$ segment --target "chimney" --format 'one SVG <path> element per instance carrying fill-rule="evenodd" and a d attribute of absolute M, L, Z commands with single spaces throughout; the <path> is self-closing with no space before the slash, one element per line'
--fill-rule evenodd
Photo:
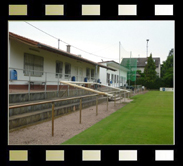
<path fill-rule="evenodd" d="M 71 45 L 67 45 L 67 52 L 70 53 L 70 49 Z"/>

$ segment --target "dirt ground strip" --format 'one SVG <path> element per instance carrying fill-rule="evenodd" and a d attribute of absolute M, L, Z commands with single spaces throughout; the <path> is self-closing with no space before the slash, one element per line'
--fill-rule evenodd
<path fill-rule="evenodd" d="M 124 103 L 120 103 L 120 101 L 117 101 L 115 106 L 114 107 L 114 102 L 109 102 L 108 107 L 108 112 L 106 102 L 104 102 L 98 105 L 98 114 L 96 117 L 96 106 L 93 106 L 88 108 L 82 109 L 82 121 L 80 125 L 79 122 L 79 111 L 74 112 L 72 113 L 55 119 L 54 124 L 54 135 L 52 138 L 52 125 L 51 121 L 46 122 L 32 126 L 14 131 L 9 133 L 9 145 L 58 145 L 62 143 L 83 131 L 111 114 L 121 108 L 125 105 Z M 126 98 L 126 102 L 129 102 L 133 100 L 128 99 L 128 101 Z"/>

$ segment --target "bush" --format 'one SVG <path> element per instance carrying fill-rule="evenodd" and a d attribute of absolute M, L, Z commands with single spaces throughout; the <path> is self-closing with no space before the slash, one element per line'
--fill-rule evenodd
<path fill-rule="evenodd" d="M 145 87 L 148 89 L 159 89 L 159 88 L 164 86 L 164 83 L 162 79 L 157 77 L 155 80 L 147 81 L 145 81 Z"/>
<path fill-rule="evenodd" d="M 148 80 L 148 81 L 143 77 L 139 77 L 141 78 L 137 78 L 136 81 L 136 85 L 142 85 L 146 87 L 148 89 L 159 89 L 161 87 L 165 87 L 166 86 L 163 79 L 158 77 L 157 76 L 155 80 Z M 130 81 L 130 85 L 135 85 L 135 81 Z M 129 80 L 128 83 L 129 85 Z"/>

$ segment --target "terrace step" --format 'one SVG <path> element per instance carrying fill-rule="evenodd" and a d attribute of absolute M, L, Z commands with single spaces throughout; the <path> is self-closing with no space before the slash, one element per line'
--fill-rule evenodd
<path fill-rule="evenodd" d="M 43 104 L 35 105 L 23 107 L 9 109 L 9 115 L 10 117 L 13 116 L 26 113 L 34 112 L 39 110 L 50 109 L 52 108 L 52 104 L 50 103 L 45 103 Z M 24 104 L 28 104 L 38 102 L 50 101 L 58 99 L 61 99 L 57 97 L 54 97 L 56 98 L 41 100 L 27 101 L 23 102 L 19 103 L 21 102 L 15 103 L 10 103 L 9 106 L 20 105 Z M 60 101 L 55 103 L 55 107 L 64 106 L 62 105 L 67 105 L 75 103 L 78 103 L 79 101 L 79 99 L 74 99 L 72 100 Z M 95 97 L 85 97 L 87 98 L 83 98 L 82 101 L 91 100 L 97 98 Z M 62 99 L 64 99 L 63 97 Z"/>
<path fill-rule="evenodd" d="M 114 97 L 109 98 L 109 101 L 115 101 L 115 100 L 118 101 L 118 100 L 121 100 L 121 98 L 120 97 L 116 97 L 116 99 Z M 123 99 L 123 98 L 122 99 Z"/>
<path fill-rule="evenodd" d="M 43 122 L 43 121 L 51 119 L 52 115 L 52 108 L 46 108 L 48 109 L 36 110 L 38 111 L 29 112 L 21 114 L 15 115 L 9 117 L 9 129 L 10 131 L 16 129 L 39 123 L 39 122 Z M 55 117 L 57 116 L 61 116 L 75 111 L 78 110 L 79 110 L 79 102 L 75 103 L 74 103 L 61 106 L 55 107 L 54 111 L 55 115 Z M 92 99 L 93 100 L 82 101 L 82 108 L 84 108 L 95 105 L 96 104 L 96 100 Z M 106 97 L 102 97 L 98 99 L 98 103 L 100 103 L 104 101 L 106 101 Z M 75 109 L 74 107 L 75 105 Z"/>

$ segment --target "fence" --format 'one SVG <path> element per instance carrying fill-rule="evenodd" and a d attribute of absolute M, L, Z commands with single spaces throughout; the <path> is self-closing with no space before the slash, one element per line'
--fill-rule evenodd
<path fill-rule="evenodd" d="M 46 93 L 48 90 L 48 86 L 54 85 L 54 91 L 57 91 L 57 93 L 59 92 L 60 88 L 59 88 L 61 84 L 60 81 L 72 81 L 72 79 L 71 74 L 56 73 L 52 72 L 48 72 L 33 70 L 22 69 L 18 68 L 14 68 L 10 67 L 9 70 L 9 85 L 26 85 L 27 87 L 27 91 L 29 95 L 29 99 L 30 99 L 30 95 L 31 87 L 34 87 L 34 85 L 40 85 L 41 89 L 38 90 L 45 93 L 45 100 L 46 98 Z M 84 81 L 86 77 L 88 82 L 93 82 L 95 81 L 95 77 L 89 77 L 85 76 L 75 75 L 75 81 Z M 13 80 L 11 75 L 12 75 L 11 71 L 14 70 L 16 70 L 16 80 L 14 77 Z"/>
<path fill-rule="evenodd" d="M 100 95 L 96 94 L 91 94 L 93 95 L 88 95 L 76 97 L 67 98 L 54 100 L 46 101 L 36 102 L 34 103 L 24 104 L 9 106 L 9 109 L 19 108 L 20 107 L 24 107 L 36 105 L 50 103 L 52 103 L 52 136 L 54 136 L 54 112 L 55 102 L 64 101 L 69 100 L 80 99 L 80 104 L 79 111 L 80 109 L 79 123 L 81 123 L 82 115 L 82 100 L 83 98 L 96 96 L 96 117 L 98 114 L 98 96 Z M 107 97 L 107 112 L 108 110 L 108 95 Z"/>

